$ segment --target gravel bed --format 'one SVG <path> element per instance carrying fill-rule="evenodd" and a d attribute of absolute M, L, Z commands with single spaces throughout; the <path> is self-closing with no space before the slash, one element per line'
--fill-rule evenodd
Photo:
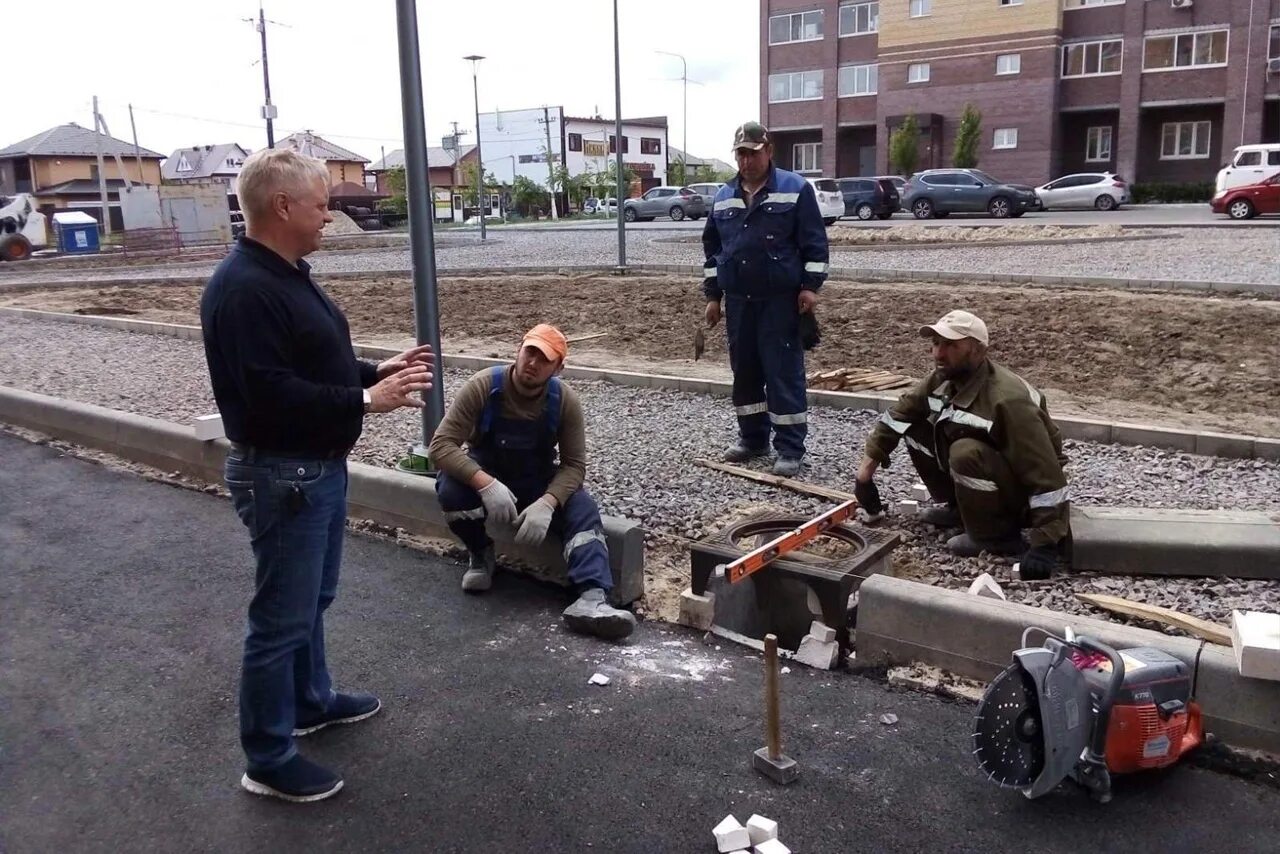
<path fill-rule="evenodd" d="M 1280 229 L 1205 229 L 1188 229 L 1176 238 L 1133 242 L 962 248 L 943 250 L 888 247 L 874 251 L 832 254 L 833 267 L 1035 275 L 1050 271 L 1056 275 L 1280 284 Z M 497 233 L 487 246 L 479 243 L 437 247 L 437 265 L 442 271 L 457 267 L 613 264 L 616 260 L 616 234 L 598 230 L 572 231 L 506 231 Z M 0 283 L 111 278 L 165 278 L 207 275 L 215 266 L 214 262 L 133 271 L 83 270 L 28 272 L 0 270 Z M 411 266 L 409 252 L 402 249 L 318 253 L 312 260 L 317 272 L 405 270 Z M 628 233 L 627 256 L 630 263 L 702 264 L 703 256 L 699 245 L 665 242 L 670 236 L 637 231 Z"/>
<path fill-rule="evenodd" d="M 830 504 L 706 470 L 690 463 L 695 458 L 714 458 L 734 435 L 735 425 L 728 402 L 708 396 L 575 380 L 586 411 L 590 457 L 589 486 L 605 512 L 641 521 L 649 531 L 651 579 L 670 596 L 687 583 L 687 560 L 682 543 L 720 528 L 727 519 L 769 509 L 814 515 Z M 201 347 L 194 342 L 49 322 L 0 317 L 0 384 L 105 406 L 180 423 L 214 410 Z M 1067 441 L 1074 500 L 1081 504 L 1113 504 L 1159 508 L 1280 510 L 1280 464 L 1263 461 L 1219 459 L 1149 448 Z M 1232 608 L 1280 611 L 1280 582 L 1110 577 L 1083 574 L 1046 583 L 1008 583 L 1010 561 L 996 558 L 956 559 L 943 549 L 946 534 L 909 520 L 896 520 L 905 540 L 895 553 L 895 564 L 910 577 L 949 587 L 964 587 L 983 570 L 1002 580 L 1011 599 L 1082 614 L 1097 614 L 1071 596 L 1080 590 L 1114 593 L 1177 608 L 1217 622 L 1228 622 Z M 811 411 L 810 453 L 803 479 L 849 490 L 863 439 L 877 416 L 869 412 L 818 408 Z M 377 465 L 391 465 L 419 438 L 420 418 L 416 410 L 371 417 L 352 459 Z M 915 475 L 904 455 L 879 479 L 885 497 L 907 497 Z M 446 396 L 470 375 L 467 371 L 445 370 Z M 650 608 L 663 617 L 673 616 L 662 608 Z"/>

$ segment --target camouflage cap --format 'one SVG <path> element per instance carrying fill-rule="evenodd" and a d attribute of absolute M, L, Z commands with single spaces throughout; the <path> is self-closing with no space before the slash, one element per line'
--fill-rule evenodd
<path fill-rule="evenodd" d="M 770 141 L 767 128 L 758 122 L 751 121 L 740 125 L 735 131 L 732 149 L 735 151 L 739 149 L 760 150 Z"/>

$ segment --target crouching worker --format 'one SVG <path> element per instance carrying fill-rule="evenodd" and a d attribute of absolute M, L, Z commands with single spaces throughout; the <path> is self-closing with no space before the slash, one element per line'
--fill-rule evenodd
<path fill-rule="evenodd" d="M 873 516 L 883 510 L 874 479 L 877 468 L 888 465 L 892 451 L 902 439 L 914 466 L 937 505 L 920 514 L 924 522 L 946 528 L 963 527 L 963 532 L 949 539 L 948 548 L 958 556 L 975 556 L 984 551 L 995 554 L 1021 556 L 1023 578 L 1047 578 L 1063 553 L 1069 533 L 1069 497 L 1060 431 L 1051 418 L 1043 395 L 1017 374 L 988 358 L 988 329 L 981 319 L 965 311 L 952 311 L 936 323 L 919 328 L 920 335 L 931 341 L 936 370 L 904 395 L 883 415 L 868 437 L 854 490 L 864 510 Z M 1029 528 L 1029 548 L 1022 539 L 1022 528 Z"/>
<path fill-rule="evenodd" d="M 489 590 L 496 567 L 494 545 L 486 530 L 486 518 L 495 525 L 515 527 L 515 543 L 530 546 L 541 543 L 550 531 L 562 540 L 569 579 L 578 591 L 578 599 L 562 613 L 570 630 L 609 639 L 622 639 L 633 632 L 636 620 L 630 612 L 609 606 L 606 597 L 613 585 L 605 534 L 596 502 L 584 488 L 586 445 L 582 409 L 576 393 L 558 378 L 568 351 L 565 336 L 553 326 L 541 324 L 525 333 L 513 366 L 490 368 L 475 375 L 459 390 L 430 443 L 429 456 L 438 471 L 436 491 L 449 528 L 470 552 L 469 566 L 462 579 L 462 590 L 473 594 Z"/>

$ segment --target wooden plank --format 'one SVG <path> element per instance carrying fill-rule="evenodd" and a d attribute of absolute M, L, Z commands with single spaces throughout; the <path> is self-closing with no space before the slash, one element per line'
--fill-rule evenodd
<path fill-rule="evenodd" d="M 576 343 L 584 341 L 596 339 L 608 336 L 610 332 L 601 332 L 597 333 L 594 333 L 568 337 L 566 339 L 567 343 Z"/>
<path fill-rule="evenodd" d="M 853 494 L 822 486 L 728 464 L 702 459 L 694 460 L 696 465 L 758 482 L 780 487 L 799 493 L 841 502 L 857 499 Z"/>
<path fill-rule="evenodd" d="M 1176 610 L 1147 604 L 1107 594 L 1076 593 L 1077 598 L 1086 603 L 1110 611 L 1123 614 L 1174 627 L 1205 640 L 1226 646 L 1232 646 L 1230 631 L 1225 627 Z"/>
<path fill-rule="evenodd" d="M 909 378 L 900 376 L 887 380 L 883 380 L 872 385 L 870 390 L 885 390 L 897 388 L 905 386 L 909 386 L 914 382 Z"/>

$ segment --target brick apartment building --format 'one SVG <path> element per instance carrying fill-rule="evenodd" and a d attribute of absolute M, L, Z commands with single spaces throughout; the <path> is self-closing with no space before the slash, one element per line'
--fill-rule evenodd
<path fill-rule="evenodd" d="M 921 128 L 919 169 L 950 165 L 957 128 L 966 102 L 983 112 L 979 166 L 1002 179 L 1037 184 L 1068 172 L 1110 170 L 1137 182 L 1210 181 L 1237 144 L 1280 141 L 1280 0 L 800 0 L 761 0 L 761 116 L 774 135 L 777 163 L 807 174 L 831 177 L 889 173 L 888 136 L 908 114 L 914 114 Z"/>

